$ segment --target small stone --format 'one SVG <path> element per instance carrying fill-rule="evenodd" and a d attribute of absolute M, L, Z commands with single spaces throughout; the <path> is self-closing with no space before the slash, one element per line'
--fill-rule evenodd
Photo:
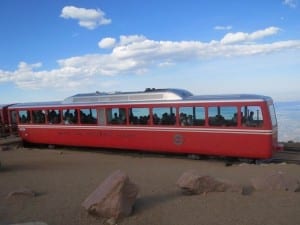
<path fill-rule="evenodd" d="M 247 185 L 249 186 L 244 186 L 242 189 L 242 190 L 241 194 L 244 195 L 251 195 L 255 190 L 253 186 L 251 185 Z"/>
<path fill-rule="evenodd" d="M 35 197 L 36 195 L 37 194 L 33 191 L 27 188 L 23 188 L 10 192 L 7 196 L 7 198 L 11 198 L 15 196 L 22 196 Z"/>
<path fill-rule="evenodd" d="M 110 218 L 106 220 L 105 219 L 104 224 L 107 225 L 117 225 L 117 220 L 114 218 Z"/>
<path fill-rule="evenodd" d="M 25 222 L 27 223 L 23 223 L 11 224 L 12 225 L 48 225 L 46 223 L 42 222 Z"/>

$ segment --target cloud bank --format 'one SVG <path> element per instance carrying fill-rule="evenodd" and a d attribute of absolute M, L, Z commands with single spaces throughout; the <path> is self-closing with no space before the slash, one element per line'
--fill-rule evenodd
<path fill-rule="evenodd" d="M 300 49 L 300 40 L 296 40 L 278 41 L 270 43 L 255 43 L 254 41 L 259 40 L 271 35 L 274 35 L 281 30 L 276 27 L 270 27 L 265 29 L 255 31 L 251 33 L 240 32 L 227 34 L 219 41 L 213 40 L 208 42 L 194 41 L 166 41 L 152 40 L 142 35 L 121 36 L 117 39 L 110 37 L 104 38 L 98 42 L 98 47 L 108 49 L 110 53 L 100 54 L 89 54 L 57 60 L 57 68 L 50 70 L 42 70 L 42 63 L 28 64 L 25 62 L 20 62 L 17 69 L 13 71 L 8 71 L 0 70 L 0 82 L 12 82 L 22 88 L 42 88 L 46 87 L 57 88 L 75 88 L 84 85 L 92 84 L 94 79 L 101 77 L 126 75 L 142 74 L 154 68 L 158 68 L 164 66 L 172 66 L 182 63 L 196 60 L 203 61 L 208 59 L 234 57 L 253 56 L 261 54 L 266 54 L 293 49 Z"/>

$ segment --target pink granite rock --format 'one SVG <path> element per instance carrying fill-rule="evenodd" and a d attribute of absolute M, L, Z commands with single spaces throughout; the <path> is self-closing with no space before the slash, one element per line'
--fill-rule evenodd
<path fill-rule="evenodd" d="M 181 189 L 184 194 L 198 194 L 210 192 L 226 192 L 224 191 L 238 192 L 242 193 L 242 187 L 238 185 L 233 184 L 228 181 L 217 179 L 207 175 L 203 176 L 198 174 L 194 171 L 188 171 L 184 173 L 183 173 L 177 181 L 177 184 Z"/>
<path fill-rule="evenodd" d="M 129 177 L 123 172 L 118 170 L 105 179 L 85 200 L 81 205 L 90 213 L 101 217 L 108 218 L 121 218 L 130 215 L 138 193 L 138 189 L 137 185 L 130 181 Z"/>
<path fill-rule="evenodd" d="M 253 186 L 256 190 L 266 190 L 271 191 L 275 190 L 280 191 L 287 191 L 298 192 L 300 189 L 300 181 L 294 177 L 280 171 L 276 171 L 278 172 L 273 172 L 260 177 L 258 177 L 251 179 L 251 182 Z"/>

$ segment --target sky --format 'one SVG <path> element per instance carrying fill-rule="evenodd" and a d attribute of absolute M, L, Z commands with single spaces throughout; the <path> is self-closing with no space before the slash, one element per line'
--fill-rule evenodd
<path fill-rule="evenodd" d="M 224 1 L 198 0 L 150 0 L 146 1 L 138 0 L 62 0 L 58 1 L 48 0 L 0 0 L 0 104 L 7 103 L 61 100 L 74 94 L 92 92 L 138 91 L 147 88 L 184 88 L 195 94 L 213 94 L 246 93 L 269 95 L 276 101 L 291 101 L 300 100 L 300 0 L 231 0 Z"/>

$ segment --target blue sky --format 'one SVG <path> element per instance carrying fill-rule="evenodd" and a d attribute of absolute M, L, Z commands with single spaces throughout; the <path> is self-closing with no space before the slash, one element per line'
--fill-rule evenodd
<path fill-rule="evenodd" d="M 300 100 L 300 4 L 299 0 L 239 1 L 177 0 L 129 0 L 125 1 L 115 0 L 80 1 L 68 0 L 1 0 L 0 8 L 0 103 L 59 100 L 77 93 L 100 91 L 130 91 L 143 90 L 148 87 L 164 88 L 168 87 L 188 89 L 195 94 L 250 93 L 269 95 L 277 101 Z"/>

